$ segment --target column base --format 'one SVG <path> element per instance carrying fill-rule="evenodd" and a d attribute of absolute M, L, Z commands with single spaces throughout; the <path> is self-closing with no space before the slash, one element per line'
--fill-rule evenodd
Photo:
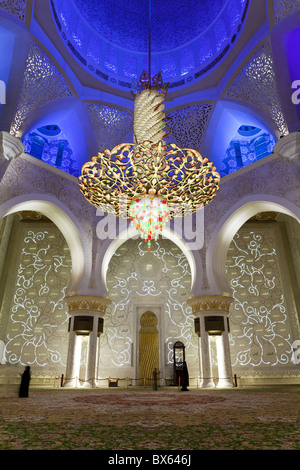
<path fill-rule="evenodd" d="M 93 388 L 92 384 L 89 382 L 84 382 L 84 385 L 83 383 L 82 388 Z"/>
<path fill-rule="evenodd" d="M 76 378 L 74 379 L 72 379 L 66 380 L 63 386 L 65 388 L 77 388 L 77 382 Z"/>
<path fill-rule="evenodd" d="M 215 385 L 213 381 L 211 380 L 203 380 L 200 386 L 202 388 L 215 388 Z"/>
<path fill-rule="evenodd" d="M 96 383 L 93 381 L 87 381 L 81 386 L 84 388 L 96 388 Z"/>
<path fill-rule="evenodd" d="M 231 380 L 229 379 L 219 379 L 217 386 L 217 388 L 233 388 L 233 384 Z"/>

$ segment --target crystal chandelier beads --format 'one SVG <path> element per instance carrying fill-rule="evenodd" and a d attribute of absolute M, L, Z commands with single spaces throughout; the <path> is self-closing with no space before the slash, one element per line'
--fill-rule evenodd
<path fill-rule="evenodd" d="M 148 243 L 148 251 L 150 251 L 151 241 L 153 238 L 156 242 L 159 235 L 169 218 L 170 214 L 170 210 L 166 200 L 158 197 L 148 196 L 146 197 L 138 198 L 130 204 L 129 211 L 129 216 L 132 224 L 141 235 L 141 237 Z"/>

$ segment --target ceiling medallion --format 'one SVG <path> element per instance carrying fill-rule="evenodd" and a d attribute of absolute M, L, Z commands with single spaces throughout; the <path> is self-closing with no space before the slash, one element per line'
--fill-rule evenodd
<path fill-rule="evenodd" d="M 147 243 L 150 252 L 151 240 L 156 239 L 170 219 L 191 214 L 211 202 L 219 188 L 220 176 L 212 162 L 193 149 L 181 149 L 173 143 L 166 143 L 165 139 L 169 134 L 167 126 L 168 119 L 164 113 L 164 102 L 169 83 L 164 84 L 160 72 L 151 79 L 151 38 L 149 26 L 149 73 L 144 71 L 135 87 L 134 120 L 133 128 L 134 136 L 134 143 L 121 143 L 111 150 L 107 149 L 82 166 L 82 173 L 79 177 L 79 187 L 86 200 L 103 211 L 129 220 Z"/>

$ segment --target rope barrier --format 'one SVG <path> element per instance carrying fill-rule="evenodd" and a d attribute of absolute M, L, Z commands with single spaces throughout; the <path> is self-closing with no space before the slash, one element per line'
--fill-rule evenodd
<path fill-rule="evenodd" d="M 126 381 L 127 388 L 134 383 L 138 385 L 141 384 L 144 386 L 149 386 L 149 382 L 155 384 L 155 381 L 159 387 L 165 386 L 179 386 L 176 383 L 176 379 L 171 377 L 160 377 L 158 373 L 158 377 L 155 379 L 152 377 L 132 378 L 128 377 L 106 377 L 98 378 L 94 377 L 86 379 L 82 379 L 78 376 L 70 378 L 66 378 L 62 375 L 61 377 L 55 377 L 55 381 L 60 379 L 61 383 L 60 386 L 63 387 L 65 382 L 69 382 L 84 383 L 91 382 L 95 383 L 106 382 L 110 388 L 110 386 L 118 386 L 120 381 Z M 196 381 L 197 387 L 199 386 L 198 382 L 205 380 L 211 380 L 215 382 L 222 380 L 230 380 L 234 387 L 238 387 L 238 382 L 241 378 L 235 374 L 234 376 L 222 377 L 217 377 L 213 376 L 209 377 L 204 377 L 198 376 L 189 378 L 190 381 Z M 109 385 L 111 384 L 117 384 L 115 385 Z M 179 383 L 180 386 L 180 380 Z"/>

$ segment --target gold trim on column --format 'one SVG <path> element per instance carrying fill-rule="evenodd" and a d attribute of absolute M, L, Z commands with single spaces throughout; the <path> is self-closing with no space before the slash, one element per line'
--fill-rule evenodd
<path fill-rule="evenodd" d="M 111 300 L 105 297 L 96 296 L 88 295 L 73 295 L 75 296 L 65 297 L 66 302 L 70 313 L 80 310 L 93 311 L 99 313 L 105 314 L 107 308 L 111 302 Z"/>
<path fill-rule="evenodd" d="M 230 305 L 234 299 L 232 297 L 219 295 L 212 295 L 210 296 L 201 296 L 192 298 L 187 301 L 189 305 L 192 309 L 194 315 L 207 312 L 211 310 L 219 310 L 220 312 L 224 312 L 228 313 Z"/>

